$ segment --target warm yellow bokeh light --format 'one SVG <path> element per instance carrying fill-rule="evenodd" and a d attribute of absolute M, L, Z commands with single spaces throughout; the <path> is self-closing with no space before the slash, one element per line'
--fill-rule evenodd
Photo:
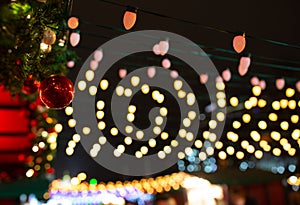
<path fill-rule="evenodd" d="M 251 120 L 251 118 L 250 114 L 243 114 L 242 118 L 244 122 L 245 123 L 249 123 Z"/>
<path fill-rule="evenodd" d="M 296 109 L 297 104 L 295 100 L 290 100 L 288 103 L 288 107 L 292 110 Z"/>
<path fill-rule="evenodd" d="M 286 96 L 289 97 L 293 97 L 295 93 L 295 90 L 291 88 L 287 88 L 286 91 Z"/>
<path fill-rule="evenodd" d="M 231 97 L 230 100 L 230 105 L 234 107 L 238 106 L 239 102 L 238 98 L 236 97 Z"/>
<path fill-rule="evenodd" d="M 258 102 L 258 107 L 263 108 L 267 105 L 267 101 L 263 99 L 259 99 Z"/>
<path fill-rule="evenodd" d="M 239 129 L 241 127 L 241 123 L 238 121 L 234 121 L 232 125 L 234 129 Z"/>
<path fill-rule="evenodd" d="M 264 121 L 259 121 L 258 123 L 258 127 L 263 130 L 265 130 L 267 127 L 267 123 Z"/>
<path fill-rule="evenodd" d="M 286 109 L 288 105 L 288 100 L 286 99 L 282 99 L 278 102 L 280 103 L 280 106 L 282 109 Z"/>
<path fill-rule="evenodd" d="M 278 120 L 278 118 L 277 114 L 273 113 L 270 113 L 268 117 L 269 117 L 269 120 L 274 122 Z"/>
<path fill-rule="evenodd" d="M 291 122 L 295 124 L 297 124 L 299 121 L 299 116 L 297 115 L 292 115 L 291 118 Z"/>
<path fill-rule="evenodd" d="M 261 150 L 257 150 L 257 152 L 256 150 L 254 154 L 257 159 L 261 159 L 263 156 L 263 152 Z"/>
<path fill-rule="evenodd" d="M 280 156 L 281 152 L 282 151 L 278 148 L 274 148 L 272 152 L 275 156 Z"/>
<path fill-rule="evenodd" d="M 118 135 L 118 129 L 114 127 L 112 128 L 111 128 L 110 132 L 112 136 L 114 136 Z"/>
<path fill-rule="evenodd" d="M 260 141 L 261 137 L 259 133 L 256 131 L 251 131 L 250 134 L 251 138 L 255 141 L 257 142 Z"/>
<path fill-rule="evenodd" d="M 239 159 L 243 159 L 244 157 L 244 153 L 240 151 L 239 150 L 236 154 L 236 157 Z"/>
<path fill-rule="evenodd" d="M 259 86 L 254 86 L 252 89 L 252 91 L 255 96 L 259 96 L 261 93 L 261 87 Z"/>
<path fill-rule="evenodd" d="M 278 101 L 274 101 L 272 104 L 272 108 L 275 110 L 279 110 L 280 108 L 280 102 Z"/>
<path fill-rule="evenodd" d="M 221 160 L 225 160 L 227 158 L 227 154 L 223 151 L 220 151 L 218 155 Z"/>
<path fill-rule="evenodd" d="M 228 146 L 226 149 L 226 151 L 229 155 L 233 155 L 235 151 L 235 150 L 232 146 Z"/>
<path fill-rule="evenodd" d="M 275 141 L 279 141 L 281 137 L 281 134 L 279 132 L 273 131 L 272 131 L 270 135 L 272 139 L 277 140 Z"/>
<path fill-rule="evenodd" d="M 287 121 L 283 121 L 280 123 L 280 127 L 284 130 L 286 130 L 284 131 L 288 130 L 289 126 L 289 123 Z"/>
<path fill-rule="evenodd" d="M 102 90 L 106 90 L 109 86 L 109 84 L 108 80 L 104 79 L 100 81 L 100 87 Z"/>

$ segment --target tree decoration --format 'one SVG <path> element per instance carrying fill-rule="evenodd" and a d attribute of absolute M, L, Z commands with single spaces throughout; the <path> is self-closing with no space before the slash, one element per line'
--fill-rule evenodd
<path fill-rule="evenodd" d="M 233 46 L 234 50 L 238 53 L 240 53 L 245 49 L 246 43 L 245 34 L 241 35 L 238 35 L 233 38 Z"/>
<path fill-rule="evenodd" d="M 36 92 L 37 92 L 39 86 L 39 82 L 34 79 L 33 79 L 32 75 L 29 75 L 25 81 L 23 86 L 22 87 L 22 92 L 25 94 L 32 94 Z"/>
<path fill-rule="evenodd" d="M 284 78 L 278 78 L 280 79 L 276 79 L 275 85 L 276 83 L 276 87 L 278 90 L 282 90 L 283 89 L 285 85 L 285 81 Z"/>
<path fill-rule="evenodd" d="M 248 69 L 250 65 L 251 61 L 250 56 L 244 56 L 240 58 L 240 62 L 238 67 L 238 71 L 241 76 L 244 76 L 248 71 Z"/>
<path fill-rule="evenodd" d="M 74 87 L 72 82 L 66 77 L 58 75 L 53 75 L 41 81 L 39 89 L 39 95 L 41 100 L 47 107 L 57 109 L 61 109 L 65 107 L 71 103 L 74 97 Z"/>
<path fill-rule="evenodd" d="M 43 37 L 42 42 L 49 45 L 53 45 L 55 43 L 56 39 L 56 35 L 54 31 L 50 30 L 45 30 L 43 34 Z"/>
<path fill-rule="evenodd" d="M 68 29 L 65 17 L 68 15 L 69 1 L 64 0 L 60 1 L 49 1 L 42 3 L 38 1 L 21 0 L 0 5 L 0 62 L 2 69 L 0 69 L 0 85 L 2 85 L 14 95 L 23 93 L 22 87 L 29 76 L 38 81 L 47 77 L 53 74 L 57 74 L 66 75 L 66 65 L 69 60 L 77 60 L 76 55 L 59 42 L 64 39 L 67 33 Z M 15 64 L 18 60 L 22 63 L 19 65 Z"/>
<path fill-rule="evenodd" d="M 137 17 L 137 8 L 129 6 L 128 6 L 124 14 L 123 19 L 123 24 L 125 29 L 128 30 L 129 30 L 135 25 Z"/>

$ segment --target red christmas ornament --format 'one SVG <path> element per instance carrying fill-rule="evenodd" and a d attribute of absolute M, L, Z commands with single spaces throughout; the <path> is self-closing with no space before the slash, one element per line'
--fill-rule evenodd
<path fill-rule="evenodd" d="M 67 77 L 58 75 L 52 75 L 52 76 L 45 78 L 40 84 L 39 91 L 39 95 L 41 100 L 47 107 L 57 109 L 61 109 L 65 107 L 71 103 L 74 97 L 74 86 L 73 84 Z"/>
<path fill-rule="evenodd" d="M 22 87 L 22 92 L 25 94 L 32 94 L 36 92 L 37 92 L 39 86 L 39 82 L 35 80 L 32 76 L 33 75 L 29 75 L 25 81 Z"/>

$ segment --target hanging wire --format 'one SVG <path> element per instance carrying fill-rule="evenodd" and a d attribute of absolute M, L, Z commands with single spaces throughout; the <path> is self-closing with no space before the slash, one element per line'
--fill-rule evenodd
<path fill-rule="evenodd" d="M 215 27 L 206 25 L 200 24 L 196 22 L 191 21 L 175 17 L 170 16 L 147 10 L 140 8 L 138 8 L 138 11 L 144 13 L 169 19 L 177 21 L 188 24 L 197 26 L 203 29 L 215 31 L 222 33 L 230 34 L 232 35 L 236 35 L 236 32 L 227 30 L 220 29 Z M 265 42 L 271 44 L 287 47 L 293 48 L 300 49 L 300 46 L 298 45 L 288 43 L 280 41 L 269 39 L 264 38 L 262 37 L 250 35 L 246 34 L 247 38 L 249 38 Z M 107 3 L 113 5 L 126 8 L 127 5 L 122 4 L 120 3 L 114 2 L 107 0 L 98 0 L 98 1 Z"/>

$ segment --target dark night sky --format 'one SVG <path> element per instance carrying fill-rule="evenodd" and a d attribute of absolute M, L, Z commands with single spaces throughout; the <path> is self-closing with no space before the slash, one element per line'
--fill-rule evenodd
<path fill-rule="evenodd" d="M 295 82 L 295 79 L 300 79 L 300 49 L 272 44 L 264 41 L 258 40 L 258 38 L 270 39 L 300 46 L 300 31 L 299 24 L 300 14 L 299 10 L 300 6 L 300 1 L 296 0 L 280 1 L 260 1 L 256 0 L 250 1 L 233 0 L 225 1 L 214 0 L 208 1 L 201 1 L 189 0 L 191 1 L 133 0 L 128 1 L 122 0 L 116 1 L 110 0 L 125 5 L 132 5 L 147 11 L 150 11 L 172 17 L 176 17 L 182 21 L 139 12 L 137 22 L 132 31 L 147 30 L 163 30 L 173 32 L 186 37 L 196 43 L 206 46 L 205 51 L 216 55 L 238 59 L 239 55 L 220 52 L 211 48 L 220 48 L 232 50 L 231 41 L 234 34 L 231 34 L 203 28 L 203 25 L 217 28 L 223 31 L 239 32 L 241 31 L 255 38 L 247 39 L 247 43 L 246 52 L 251 53 L 255 62 L 275 64 L 297 67 L 299 71 L 290 71 L 283 69 L 251 65 L 249 73 L 243 79 L 238 76 L 236 69 L 238 63 L 224 60 L 213 59 L 213 62 L 220 71 L 227 67 L 231 68 L 234 76 L 232 81 L 229 85 L 231 94 L 242 94 L 246 92 L 249 85 L 245 86 L 241 86 L 242 81 L 249 81 L 250 76 L 257 75 L 273 83 L 276 77 L 285 76 L 288 82 Z M 75 81 L 76 76 L 82 62 L 97 48 L 102 44 L 108 40 L 123 34 L 123 33 L 117 30 L 109 29 L 102 27 L 106 26 L 123 29 L 122 22 L 123 14 L 126 8 L 104 2 L 100 0 L 94 0 L 84 1 L 74 0 L 72 14 L 78 17 L 83 22 L 80 24 L 81 38 L 80 45 L 74 49 L 81 59 L 81 60 L 74 69 L 70 71 L 69 77 Z M 89 177 L 95 177 L 102 181 L 113 180 L 124 180 L 129 178 L 123 176 L 117 175 L 103 168 L 93 161 L 83 150 L 79 143 L 75 150 L 75 154 L 71 157 L 65 156 L 65 148 L 68 141 L 71 137 L 71 131 L 65 129 L 59 139 L 59 144 L 57 156 L 55 164 L 57 177 L 61 177 L 64 170 L 68 170 L 72 176 L 82 171 L 87 172 Z M 285 62 L 264 59 L 260 57 L 267 57 L 277 59 L 282 59 L 292 61 L 297 61 L 297 63 Z M 199 25 L 193 25 L 188 23 L 184 23 L 183 20 L 195 22 Z M 64 116 L 61 112 L 62 119 L 65 120 Z M 93 24 L 83 23 L 89 22 Z M 275 88 L 271 86 L 271 90 Z"/>

